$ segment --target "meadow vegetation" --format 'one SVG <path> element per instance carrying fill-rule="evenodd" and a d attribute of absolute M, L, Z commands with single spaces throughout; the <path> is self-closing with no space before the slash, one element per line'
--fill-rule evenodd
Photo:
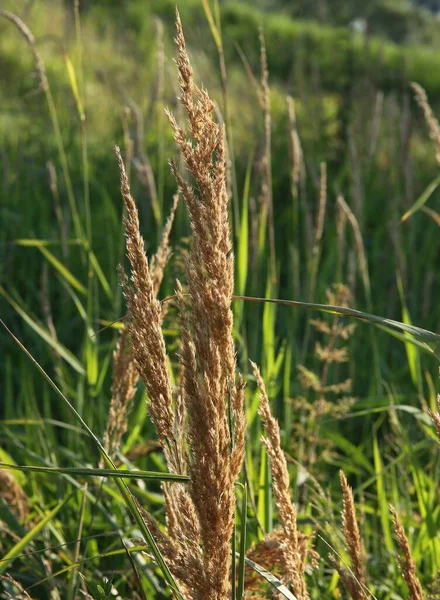
<path fill-rule="evenodd" d="M 175 2 L 32 2 L 4 1 L 0 10 L 0 125 L 2 185 L 0 191 L 0 598 L 255 599 L 377 598 L 386 600 L 436 598 L 440 593 L 439 418 L 437 396 L 440 353 L 438 260 L 440 127 L 435 116 L 440 95 L 438 26 L 424 9 L 374 1 L 373 34 L 355 33 L 349 26 L 354 13 L 333 12 L 325 25 L 299 1 L 297 13 L 281 0 L 272 4 L 281 12 L 268 15 L 269 2 L 259 2 L 261 10 L 245 3 L 190 0 Z M 394 28 L 377 16 L 387 13 Z"/>

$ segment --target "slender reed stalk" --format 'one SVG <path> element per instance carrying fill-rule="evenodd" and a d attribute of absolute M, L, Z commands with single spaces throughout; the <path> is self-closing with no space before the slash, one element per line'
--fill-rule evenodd
<path fill-rule="evenodd" d="M 269 76 L 266 47 L 263 29 L 260 27 L 259 32 L 260 52 L 261 74 L 261 90 L 259 95 L 260 105 L 263 113 L 264 123 L 264 149 L 262 161 L 263 178 L 260 201 L 261 207 L 261 214 L 260 235 L 265 235 L 266 229 L 266 222 L 268 221 L 269 236 L 270 266 L 270 277 L 272 285 L 276 285 L 276 260 L 275 237 L 273 202 L 272 169 L 272 127 Z M 260 239 L 260 251 L 263 246 Z"/>

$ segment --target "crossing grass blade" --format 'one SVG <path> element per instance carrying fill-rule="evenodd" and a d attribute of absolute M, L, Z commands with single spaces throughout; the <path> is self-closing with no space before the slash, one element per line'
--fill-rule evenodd
<path fill-rule="evenodd" d="M 85 564 L 95 561 L 98 559 L 119 556 L 129 553 L 130 555 L 141 552 L 145 552 L 145 545 L 136 545 L 129 547 L 125 547 L 121 549 L 112 550 L 91 556 L 72 563 L 53 573 L 48 576 L 41 579 L 27 587 L 23 591 L 27 592 L 36 587 L 54 579 L 62 575 L 70 572 Z M 2 561 L 5 559 L 0 559 L 0 566 Z"/>
<path fill-rule="evenodd" d="M 253 561 L 245 557 L 245 563 L 263 578 L 280 594 L 289 600 L 298 600 L 279 579 L 262 567 Z"/>
<path fill-rule="evenodd" d="M 121 478 L 115 478 L 116 483 L 127 507 L 132 517 L 138 526 L 156 561 L 171 591 L 179 600 L 183 600 L 178 586 L 167 566 L 162 556 L 155 540 L 143 518 L 141 513 L 129 489 L 125 483 Z M 15 342 L 37 368 L 52 388 L 62 400 L 78 422 L 81 424 L 99 451 L 107 467 L 111 470 L 116 471 L 116 467 L 99 440 L 67 398 L 27 349 L 9 329 L 1 318 L 0 323 Z"/>
<path fill-rule="evenodd" d="M 0 284 L 0 293 L 29 326 L 61 357 L 78 373 L 82 375 L 86 372 L 83 366 L 69 350 L 59 342 L 52 337 L 47 329 L 38 323 L 22 308 L 21 308 L 5 290 Z"/>
<path fill-rule="evenodd" d="M 13 470 L 24 472 L 31 472 L 51 474 L 65 474 L 82 476 L 87 477 L 98 477 L 121 478 L 176 482 L 184 483 L 190 480 L 188 476 L 169 473 L 155 472 L 151 471 L 118 469 L 99 469 L 75 467 L 47 467 L 31 465 L 17 465 L 0 462 L 0 469 Z"/>
<path fill-rule="evenodd" d="M 440 175 L 433 180 L 419 197 L 409 210 L 404 213 L 400 220 L 401 223 L 405 221 L 424 206 L 440 184 Z"/>

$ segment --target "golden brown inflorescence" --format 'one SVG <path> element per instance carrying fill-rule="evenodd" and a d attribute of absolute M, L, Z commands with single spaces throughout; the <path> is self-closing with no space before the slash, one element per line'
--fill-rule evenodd
<path fill-rule="evenodd" d="M 329 556 L 330 561 L 337 570 L 340 576 L 343 585 L 353 600 L 365 600 L 370 596 L 366 584 L 365 561 L 365 556 L 356 515 L 353 492 L 347 481 L 345 474 L 340 470 L 340 481 L 343 498 L 342 523 L 342 532 L 344 536 L 346 548 L 350 557 L 351 565 L 350 569 L 339 563 L 333 555 Z"/>
<path fill-rule="evenodd" d="M 419 580 L 416 573 L 416 569 L 414 561 L 411 555 L 410 546 L 403 527 L 401 524 L 395 507 L 390 506 L 390 511 L 392 516 L 396 538 L 401 553 L 398 557 L 398 560 L 401 571 L 409 590 L 409 600 L 424 600 L 424 594 Z"/>
<path fill-rule="evenodd" d="M 129 325 L 133 357 L 148 392 L 150 413 L 171 472 L 189 473 L 190 481 L 187 489 L 177 483 L 164 486 L 168 532 L 162 532 L 149 515 L 144 515 L 155 534 L 160 549 L 186 597 L 196 600 L 225 600 L 230 597 L 231 543 L 235 514 L 235 483 L 242 468 L 245 441 L 244 388 L 242 378 L 237 376 L 232 329 L 233 320 L 231 306 L 233 290 L 234 260 L 229 228 L 225 157 L 226 153 L 224 128 L 212 120 L 214 104 L 206 91 L 196 86 L 187 53 L 180 19 L 177 13 L 177 37 L 179 82 L 181 90 L 180 102 L 187 114 L 189 123 L 189 138 L 169 111 L 168 117 L 188 171 L 196 183 L 193 187 L 181 174 L 173 162 L 171 166 L 189 213 L 192 233 L 191 249 L 186 261 L 187 295 L 178 283 L 177 293 L 181 324 L 180 381 L 178 392 L 173 391 L 167 364 L 168 360 L 161 325 L 161 306 L 157 298 L 154 272 L 163 262 L 164 253 L 157 255 L 155 261 L 148 261 L 139 231 L 138 213 L 130 191 L 121 156 L 117 150 L 121 173 L 121 187 L 127 210 L 125 222 L 128 256 L 131 268 L 131 282 L 121 270 L 122 279 L 131 317 Z"/>

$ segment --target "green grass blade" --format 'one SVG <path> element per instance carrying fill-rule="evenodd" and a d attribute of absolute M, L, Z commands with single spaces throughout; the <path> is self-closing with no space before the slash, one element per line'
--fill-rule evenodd
<path fill-rule="evenodd" d="M 40 521 L 10 550 L 0 561 L 0 575 L 10 566 L 10 562 L 19 555 L 22 554 L 24 549 L 38 534 L 56 515 L 65 504 L 72 494 L 69 494 L 51 511 Z"/>
<path fill-rule="evenodd" d="M 103 290 L 109 299 L 112 300 L 113 296 L 111 288 L 105 275 L 94 253 L 90 250 L 89 255 L 90 263 L 98 278 Z"/>
<path fill-rule="evenodd" d="M 250 302 L 269 303 L 311 310 L 316 310 L 327 313 L 350 317 L 380 326 L 386 331 L 393 334 L 395 330 L 408 333 L 419 343 L 424 350 L 434 355 L 440 360 L 440 335 L 421 328 L 383 317 L 353 309 L 338 306 L 289 300 L 251 297 L 247 296 L 233 296 L 233 299 L 239 299 Z"/>
<path fill-rule="evenodd" d="M 240 227 L 240 233 L 237 242 L 238 246 L 237 255 L 237 287 L 238 295 L 243 295 L 245 292 L 247 278 L 248 262 L 249 230 L 249 199 L 250 181 L 252 169 L 252 163 L 249 161 L 246 173 L 243 195 L 242 209 Z"/>
<path fill-rule="evenodd" d="M 78 373 L 82 375 L 85 374 L 85 370 L 81 364 L 71 352 L 64 346 L 50 335 L 49 331 L 29 316 L 8 294 L 0 284 L 0 293 L 9 303 L 14 309 L 31 328 L 73 368 Z"/>
<path fill-rule="evenodd" d="M 408 365 L 412 380 L 415 386 L 422 395 L 423 392 L 421 379 L 419 355 L 418 349 L 412 344 L 405 341 L 405 348 L 407 356 Z M 404 324 L 412 326 L 411 318 L 407 306 L 401 277 L 398 274 L 397 281 L 402 308 L 402 319 Z M 406 341 L 409 336 L 405 331 L 404 335 Z"/>
<path fill-rule="evenodd" d="M 68 245 L 80 245 L 82 244 L 81 240 L 77 239 L 68 239 L 63 242 L 58 240 L 48 240 L 32 238 L 19 238 L 21 239 L 16 239 L 11 242 L 12 244 L 23 247 L 38 247 L 36 248 L 53 246 L 56 247 L 61 247 L 64 243 Z"/>
<path fill-rule="evenodd" d="M 384 482 L 384 476 L 382 462 L 378 440 L 376 434 L 374 434 L 373 441 L 373 446 L 374 464 L 376 475 L 376 484 L 379 507 L 379 512 L 384 540 L 385 546 L 389 552 L 393 552 L 393 546 L 389 510 L 389 503 L 386 494 Z"/>
<path fill-rule="evenodd" d="M 78 114 L 81 120 L 85 120 L 84 110 L 80 94 L 74 67 L 72 62 L 69 57 L 67 53 L 64 53 L 64 58 L 66 65 L 68 77 L 77 108 Z"/>
<path fill-rule="evenodd" d="M 211 32 L 213 38 L 218 49 L 222 47 L 221 38 L 219 30 L 215 22 L 210 5 L 208 0 L 201 0 L 203 7 Z"/>
<path fill-rule="evenodd" d="M 151 471 L 119 469 L 100 469 L 76 467 L 50 467 L 30 465 L 18 465 L 0 462 L 0 469 L 15 470 L 25 472 L 33 472 L 51 474 L 66 474 L 90 477 L 128 478 L 162 481 L 170 481 L 183 483 L 189 481 L 189 477 L 184 475 Z"/>
<path fill-rule="evenodd" d="M 94 338 L 88 337 L 86 343 L 86 363 L 87 379 L 90 386 L 94 386 L 97 382 L 99 369 L 98 360 L 98 349 L 95 336 Z"/>
<path fill-rule="evenodd" d="M 58 271 L 63 278 L 75 289 L 82 294 L 86 296 L 87 291 L 84 285 L 62 264 L 46 247 L 42 246 L 38 246 L 38 248 L 43 255 Z"/>
<path fill-rule="evenodd" d="M 440 184 L 440 175 L 433 180 L 419 197 L 409 210 L 401 217 L 400 222 L 404 222 L 417 211 L 422 208 Z"/>

